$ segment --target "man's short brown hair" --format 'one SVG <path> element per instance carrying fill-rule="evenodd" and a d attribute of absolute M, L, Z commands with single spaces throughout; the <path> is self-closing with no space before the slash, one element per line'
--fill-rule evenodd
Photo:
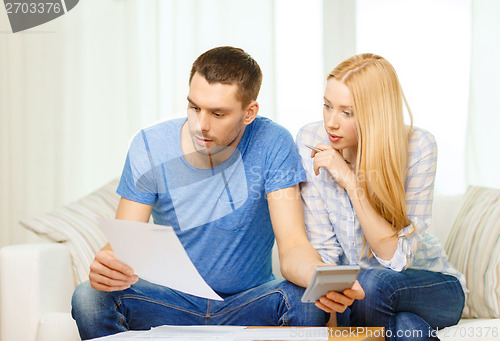
<path fill-rule="evenodd" d="M 190 75 L 189 83 L 197 72 L 205 78 L 208 83 L 236 84 L 238 86 L 237 99 L 242 102 L 242 107 L 248 105 L 251 101 L 256 100 L 259 93 L 262 81 L 262 73 L 260 67 L 254 59 L 242 49 L 228 46 L 212 48 L 198 57 L 193 64 Z"/>

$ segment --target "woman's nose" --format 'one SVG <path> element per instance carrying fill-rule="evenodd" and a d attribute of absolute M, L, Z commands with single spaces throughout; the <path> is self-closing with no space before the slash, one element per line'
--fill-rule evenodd
<path fill-rule="evenodd" d="M 338 118 L 338 114 L 334 112 L 328 117 L 328 118 L 326 123 L 329 128 L 335 129 L 339 127 Z"/>

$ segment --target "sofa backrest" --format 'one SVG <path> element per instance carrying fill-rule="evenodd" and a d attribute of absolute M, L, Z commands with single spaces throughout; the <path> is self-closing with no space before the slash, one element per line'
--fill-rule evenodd
<path fill-rule="evenodd" d="M 434 197 L 432 209 L 432 222 L 427 231 L 428 232 L 438 238 L 443 246 L 446 242 L 448 236 L 461 207 L 464 199 L 464 194 L 448 195 L 435 195 Z"/>

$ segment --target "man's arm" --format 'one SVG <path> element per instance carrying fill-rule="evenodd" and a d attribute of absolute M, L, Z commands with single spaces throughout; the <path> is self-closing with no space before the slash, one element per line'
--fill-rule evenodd
<path fill-rule="evenodd" d="M 90 267 L 89 279 L 91 286 L 95 289 L 103 291 L 112 291 L 125 290 L 138 281 L 138 277 L 134 274 L 134 270 L 130 267 L 117 259 L 111 247 L 108 243 L 97 253 Z M 142 222 L 148 222 L 152 210 L 152 206 L 139 203 L 121 197 L 116 214 L 116 219 L 137 221 Z"/>
<path fill-rule="evenodd" d="M 312 277 L 314 270 L 317 266 L 324 265 L 320 255 L 309 242 L 305 229 L 302 203 L 300 197 L 300 193 L 297 185 L 268 193 L 268 202 L 271 219 L 278 247 L 280 262 L 280 269 L 284 277 L 288 280 L 302 287 L 307 287 Z"/>
<path fill-rule="evenodd" d="M 314 270 L 317 266 L 325 265 L 322 260 L 320 255 L 309 242 L 305 229 L 302 204 L 298 185 L 268 193 L 268 202 L 271 219 L 279 251 L 280 263 L 280 268 L 284 277 L 291 282 L 303 287 L 307 287 L 312 277 Z M 342 312 L 353 303 L 354 299 L 363 299 L 365 294 L 357 280 L 352 289 L 346 289 L 343 294 L 331 291 L 325 296 L 321 297 L 316 306 L 321 309 L 328 312 Z"/>

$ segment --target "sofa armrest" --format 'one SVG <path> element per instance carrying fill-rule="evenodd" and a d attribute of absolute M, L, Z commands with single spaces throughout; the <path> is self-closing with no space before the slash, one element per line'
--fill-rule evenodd
<path fill-rule="evenodd" d="M 70 313 L 52 312 L 44 315 L 40 320 L 38 327 L 36 341 L 81 341 L 76 323 L 71 317 Z"/>
<path fill-rule="evenodd" d="M 13 340 L 20 340 L 31 341 L 35 340 L 40 318 L 48 312 L 70 312 L 72 294 L 74 287 L 70 254 L 66 246 L 62 244 L 46 243 L 48 244 L 24 244 L 4 247 L 0 251 L 0 339 L 4 341 Z"/>

